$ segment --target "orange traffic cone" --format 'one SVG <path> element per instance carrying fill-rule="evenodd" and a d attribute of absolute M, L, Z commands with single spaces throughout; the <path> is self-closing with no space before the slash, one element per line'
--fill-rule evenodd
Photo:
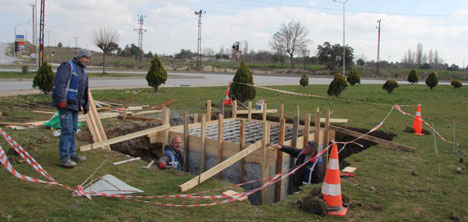
<path fill-rule="evenodd" d="M 230 89 L 231 83 L 230 81 L 227 88 L 226 95 L 224 101 L 224 105 L 232 105 L 232 101 L 230 97 Z"/>
<path fill-rule="evenodd" d="M 322 196 L 324 200 L 327 204 L 329 208 L 327 210 L 327 215 L 345 216 L 348 210 L 348 208 L 343 207 L 341 189 L 339 164 L 338 151 L 336 143 L 333 144 L 325 176 L 321 192 L 322 192 Z"/>
<path fill-rule="evenodd" d="M 422 106 L 418 105 L 415 120 L 414 118 L 413 128 L 415 132 L 414 134 L 417 135 L 425 135 L 422 132 L 422 124 L 421 107 Z"/>

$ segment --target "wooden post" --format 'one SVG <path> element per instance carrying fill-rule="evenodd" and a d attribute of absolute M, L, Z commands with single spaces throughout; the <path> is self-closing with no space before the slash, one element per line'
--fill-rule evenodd
<path fill-rule="evenodd" d="M 127 117 L 127 111 L 125 107 L 124 106 L 123 111 L 122 117 L 123 121 L 126 121 Z"/>
<path fill-rule="evenodd" d="M 240 151 L 244 150 L 246 146 L 245 139 L 245 121 L 243 118 L 240 123 Z M 245 163 L 244 158 L 240 160 L 239 171 L 239 175 L 240 183 L 244 183 L 245 179 L 244 172 L 244 167 Z"/>
<path fill-rule="evenodd" d="M 315 124 L 314 140 L 317 144 L 318 148 L 318 151 L 321 152 L 322 150 L 322 146 L 320 144 L 320 110 L 318 106 L 316 109 L 315 117 L 315 121 L 314 126 Z"/>
<path fill-rule="evenodd" d="M 185 159 L 184 171 L 188 172 L 189 170 L 189 116 L 188 112 L 184 112 L 184 147 L 185 151 L 184 155 Z"/>
<path fill-rule="evenodd" d="M 278 174 L 282 172 L 283 164 L 283 152 L 279 151 L 276 151 L 276 174 Z M 278 144 L 282 145 L 284 144 L 285 136 L 285 131 L 286 133 L 285 126 L 285 120 L 283 117 L 281 120 L 280 118 L 279 139 Z M 276 192 L 275 191 L 276 197 L 275 199 L 276 201 L 280 201 L 281 199 L 281 190 L 282 186 L 281 181 L 280 181 L 275 184 Z"/>
<path fill-rule="evenodd" d="M 250 121 L 252 117 L 252 104 L 250 100 L 248 103 L 248 120 Z"/>
<path fill-rule="evenodd" d="M 95 132 L 94 133 L 93 138 L 93 142 L 98 142 L 105 141 L 107 140 L 107 136 L 103 127 L 101 121 L 97 112 L 97 108 L 96 108 L 92 94 L 90 90 L 88 90 L 89 107 L 89 111 L 87 115 L 86 116 L 86 120 L 91 133 Z M 111 150 L 110 146 L 106 146 L 103 148 L 110 150 Z"/>
<path fill-rule="evenodd" d="M 305 118 L 304 133 L 304 144 L 303 142 L 304 146 L 305 146 L 309 140 L 310 128 L 311 116 L 308 112 L 305 116 L 306 120 Z"/>
<path fill-rule="evenodd" d="M 262 169 L 262 178 L 268 177 L 269 170 L 268 169 L 268 164 L 267 157 L 269 138 L 269 122 L 265 121 L 263 121 L 263 133 L 262 146 L 263 150 Z M 264 204 L 266 203 L 266 189 L 262 189 L 261 192 L 261 203 Z M 267 181 L 268 180 L 263 180 L 262 183 L 263 186 Z"/>
<path fill-rule="evenodd" d="M 201 149 L 200 156 L 200 173 L 203 173 L 205 170 L 205 157 L 206 143 L 205 145 L 206 137 L 206 115 L 201 115 L 201 134 L 200 151 Z"/>
<path fill-rule="evenodd" d="M 267 103 L 264 103 L 263 106 L 263 121 L 266 121 L 267 119 Z"/>
<path fill-rule="evenodd" d="M 224 112 L 224 100 L 221 100 L 220 105 L 220 113 L 224 116 L 225 115 Z"/>
<path fill-rule="evenodd" d="M 193 116 L 193 123 L 198 123 L 199 121 L 199 114 L 198 113 L 194 113 Z"/>
<path fill-rule="evenodd" d="M 296 107 L 296 115 L 298 118 L 299 123 L 298 121 L 299 124 L 300 122 L 300 107 L 298 104 Z"/>
<path fill-rule="evenodd" d="M 170 109 L 166 107 L 164 107 L 163 112 L 163 125 L 170 125 Z M 164 134 L 164 140 L 162 144 L 163 146 L 162 150 L 164 154 L 166 144 L 169 144 L 169 130 L 165 130 L 163 136 Z"/>
<path fill-rule="evenodd" d="M 232 103 L 232 118 L 237 118 L 237 100 L 233 100 Z"/>
<path fill-rule="evenodd" d="M 218 164 L 222 162 L 223 160 L 223 116 L 222 114 L 218 114 Z M 222 170 L 218 175 L 218 179 L 223 179 Z"/>
<path fill-rule="evenodd" d="M 211 121 L 211 100 L 207 100 L 207 108 L 206 119 L 207 121 Z"/>
<path fill-rule="evenodd" d="M 284 104 L 281 104 L 280 109 L 280 120 L 283 119 L 284 119 Z"/>
<path fill-rule="evenodd" d="M 325 149 L 329 144 L 329 138 L 330 120 L 330 110 L 326 110 L 325 119 L 325 126 L 323 136 L 323 143 Z M 324 166 L 327 166 L 328 162 L 328 153 L 329 153 L 328 151 L 324 153 L 322 158 L 324 162 Z"/>

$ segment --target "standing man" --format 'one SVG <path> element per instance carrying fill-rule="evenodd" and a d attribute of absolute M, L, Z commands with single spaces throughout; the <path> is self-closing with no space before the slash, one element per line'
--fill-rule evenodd
<path fill-rule="evenodd" d="M 78 155 L 76 151 L 75 134 L 78 127 L 78 112 L 82 110 L 85 115 L 89 110 L 88 91 L 88 78 L 85 69 L 91 57 L 91 52 L 87 49 L 80 49 L 72 60 L 62 63 L 59 67 L 55 76 L 52 92 L 52 105 L 58 109 L 60 116 L 61 132 L 59 146 L 60 161 L 59 164 L 64 167 L 71 168 L 75 167 L 77 162 L 81 162 L 86 160 L 86 158 Z"/>
<path fill-rule="evenodd" d="M 286 146 L 282 146 L 278 144 L 271 145 L 273 148 L 278 150 L 289 154 L 296 159 L 295 163 L 295 167 L 304 163 L 304 162 L 308 162 L 307 164 L 295 172 L 292 176 L 292 183 L 290 187 L 290 193 L 293 193 L 299 191 L 299 187 L 305 184 L 315 183 L 319 183 L 323 181 L 323 162 L 321 157 L 317 156 L 318 152 L 317 150 L 318 148 L 317 143 L 313 141 L 309 141 L 303 149 L 299 149 L 292 147 Z"/>
<path fill-rule="evenodd" d="M 169 169 L 182 170 L 184 166 L 184 159 L 182 147 L 182 140 L 180 136 L 175 136 L 170 139 L 170 145 L 165 145 L 165 150 L 163 156 L 159 159 L 158 163 L 160 168 L 163 169 Z"/>

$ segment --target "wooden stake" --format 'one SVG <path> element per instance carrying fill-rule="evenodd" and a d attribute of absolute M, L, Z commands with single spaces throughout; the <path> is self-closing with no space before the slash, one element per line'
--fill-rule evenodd
<path fill-rule="evenodd" d="M 166 107 L 164 107 L 163 110 L 163 125 L 170 125 L 170 109 Z M 169 130 L 165 130 L 163 136 L 164 134 L 164 140 L 162 144 L 163 148 L 162 150 L 164 154 L 166 144 L 169 144 Z"/>
<path fill-rule="evenodd" d="M 240 151 L 244 150 L 246 146 L 245 139 L 245 121 L 243 118 L 240 123 Z M 244 183 L 245 179 L 244 172 L 244 168 L 245 162 L 243 157 L 240 161 L 239 170 L 239 175 L 240 183 Z"/>
<path fill-rule="evenodd" d="M 188 112 L 184 112 L 184 145 L 185 151 L 184 155 L 185 159 L 184 171 L 189 172 L 189 152 L 189 116 Z"/>
<path fill-rule="evenodd" d="M 252 116 L 252 103 L 250 100 L 248 103 L 248 120 L 251 120 Z"/>
<path fill-rule="evenodd" d="M 315 121 L 314 126 L 315 124 L 314 140 L 317 144 L 318 148 L 318 151 L 321 152 L 323 148 L 320 144 L 320 110 L 318 106 L 316 109 L 315 117 Z"/>
<path fill-rule="evenodd" d="M 281 104 L 280 111 L 280 120 L 283 119 L 284 119 L 284 104 Z"/>
<path fill-rule="evenodd" d="M 263 106 L 263 121 L 266 121 L 267 119 L 267 103 L 264 103 Z"/>
<path fill-rule="evenodd" d="M 223 160 L 223 116 L 222 114 L 218 114 L 218 164 L 222 162 Z M 222 170 L 218 175 L 218 179 L 223 179 Z"/>
<path fill-rule="evenodd" d="M 206 138 L 206 115 L 202 115 L 201 124 L 201 140 L 200 144 L 201 148 L 200 157 L 200 173 L 204 172 L 205 170 L 205 158 L 206 142 L 205 144 Z"/>
<path fill-rule="evenodd" d="M 270 131 L 269 127 L 269 122 L 265 121 L 263 121 L 263 136 L 262 143 L 263 151 L 262 170 L 262 178 L 268 177 L 269 172 L 268 167 L 267 154 L 268 150 L 269 136 Z M 262 204 L 265 204 L 266 202 L 266 189 L 262 189 L 261 192 L 261 200 Z M 267 181 L 268 180 L 263 180 L 262 183 L 263 186 Z"/>
<path fill-rule="evenodd" d="M 304 143 L 303 141 L 304 147 L 306 143 L 310 140 L 309 138 L 310 130 L 311 116 L 308 112 L 305 116 L 306 120 L 305 118 L 304 133 Z"/>
<path fill-rule="evenodd" d="M 225 115 L 224 110 L 224 100 L 221 100 L 220 105 L 220 113 L 224 116 Z"/>
<path fill-rule="evenodd" d="M 198 113 L 194 113 L 193 116 L 193 123 L 198 123 L 199 121 L 199 114 Z"/>
<path fill-rule="evenodd" d="M 296 117 L 298 117 L 299 122 L 300 120 L 300 106 L 297 105 L 296 108 Z"/>
<path fill-rule="evenodd" d="M 280 151 L 276 151 L 276 174 L 278 174 L 282 172 L 283 164 L 283 152 Z M 285 136 L 285 120 L 283 117 L 281 120 L 280 118 L 279 135 L 279 140 L 278 144 L 282 145 L 284 144 Z M 276 198 L 274 199 L 277 201 L 281 201 L 282 197 L 281 195 L 282 183 L 281 181 L 280 181 L 275 184 L 276 191 L 275 194 Z"/>
<path fill-rule="evenodd" d="M 235 118 L 233 119 L 237 118 L 237 100 L 233 100 L 232 103 L 232 118 Z"/>
<path fill-rule="evenodd" d="M 207 100 L 207 108 L 206 119 L 207 121 L 211 121 L 211 100 Z"/>
<path fill-rule="evenodd" d="M 324 147 L 327 147 L 329 144 L 329 139 L 330 121 L 330 110 L 326 110 L 325 119 L 325 125 L 323 139 L 323 143 Z M 328 152 L 324 152 L 326 153 L 323 155 L 324 166 L 327 166 L 328 162 Z"/>

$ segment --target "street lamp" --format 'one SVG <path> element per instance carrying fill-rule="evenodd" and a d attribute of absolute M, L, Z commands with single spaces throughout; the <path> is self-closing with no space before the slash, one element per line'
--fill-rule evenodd
<path fill-rule="evenodd" d="M 27 22 L 21 23 L 14 26 L 14 41 L 16 41 L 16 31 L 17 27 L 25 24 L 29 24 L 30 23 L 29 19 Z M 17 56 L 16 51 L 16 47 L 14 50 L 15 57 Z"/>
<path fill-rule="evenodd" d="M 341 3 L 343 6 L 343 53 L 342 57 L 343 63 L 343 76 L 345 76 L 345 6 L 346 2 L 350 1 L 348 0 L 341 1 L 335 0 L 332 1 L 334 2 Z"/>

